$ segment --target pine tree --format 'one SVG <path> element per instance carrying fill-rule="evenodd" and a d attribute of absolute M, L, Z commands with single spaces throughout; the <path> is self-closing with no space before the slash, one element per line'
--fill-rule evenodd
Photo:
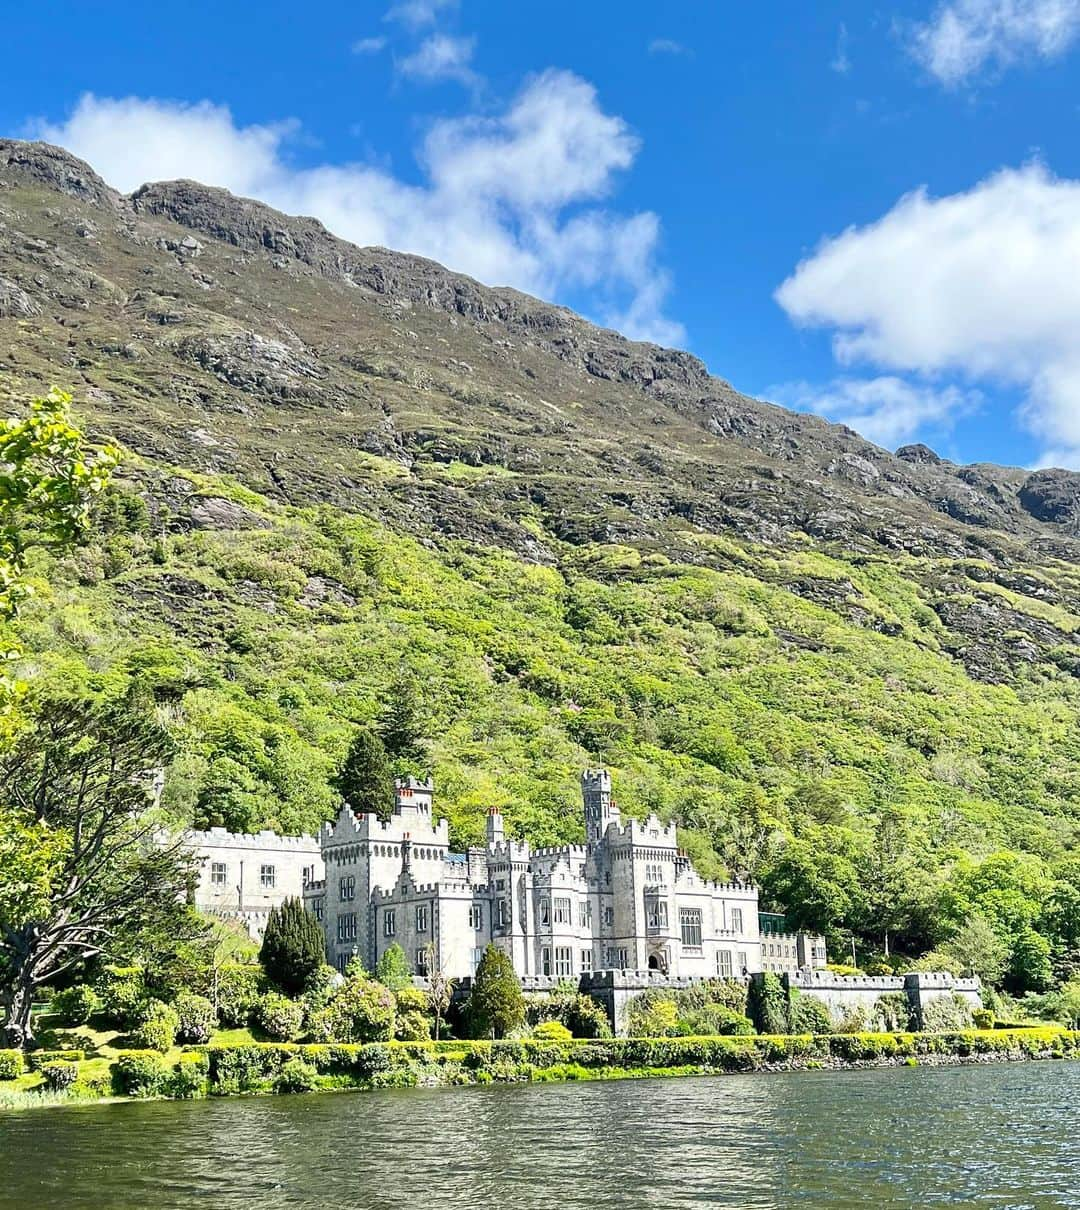
<path fill-rule="evenodd" d="M 378 960 L 375 975 L 375 979 L 393 992 L 412 985 L 412 972 L 405 953 L 400 944 L 392 943 Z"/>
<path fill-rule="evenodd" d="M 426 759 L 427 753 L 417 682 L 411 677 L 403 673 L 397 677 L 391 686 L 377 725 L 377 733 L 390 760 L 404 767 L 399 771 L 419 773 Z"/>
<path fill-rule="evenodd" d="M 503 1037 L 522 1026 L 525 1019 L 525 1003 L 520 984 L 508 955 L 489 943 L 477 969 L 467 1008 L 467 1015 L 472 1033 L 477 1037 Z"/>
<path fill-rule="evenodd" d="M 334 781 L 335 787 L 347 803 L 358 813 L 372 813 L 385 820 L 392 814 L 394 800 L 392 774 L 384 747 L 377 735 L 367 730 L 360 730 L 354 737 L 343 765 Z"/>
<path fill-rule="evenodd" d="M 290 898 L 271 910 L 259 956 L 263 969 L 270 980 L 288 994 L 299 995 L 326 959 L 325 944 L 322 928 L 314 916 L 306 911 L 298 898 Z"/>

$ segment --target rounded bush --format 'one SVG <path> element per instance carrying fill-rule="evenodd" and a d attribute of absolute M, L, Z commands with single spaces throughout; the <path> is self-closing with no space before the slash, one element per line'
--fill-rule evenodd
<path fill-rule="evenodd" d="M 555 1020 L 550 1020 L 539 1023 L 534 1029 L 531 1036 L 535 1039 L 545 1041 L 567 1041 L 572 1040 L 574 1034 L 562 1022 Z"/>
<path fill-rule="evenodd" d="M 209 1062 L 206 1053 L 182 1054 L 167 1082 L 168 1094 L 177 1099 L 195 1099 L 206 1095 L 208 1088 Z"/>
<path fill-rule="evenodd" d="M 100 997 L 104 1014 L 119 1028 L 130 1028 L 139 1023 L 143 1016 L 148 998 L 141 968 L 108 967 L 95 989 Z"/>
<path fill-rule="evenodd" d="M 315 1016 L 312 1023 L 313 1031 L 321 1040 L 349 1043 L 388 1041 L 394 1036 L 394 1014 L 395 1002 L 393 994 L 380 983 L 364 978 L 355 978 L 350 980 L 333 995 L 327 1007 Z"/>
<path fill-rule="evenodd" d="M 300 1058 L 292 1058 L 284 1064 L 274 1080 L 274 1092 L 281 1094 L 293 1094 L 314 1091 L 318 1085 L 318 1076 L 315 1068 Z"/>
<path fill-rule="evenodd" d="M 216 1023 L 216 1018 L 213 1006 L 210 1000 L 204 997 L 183 991 L 176 998 L 173 1006 L 178 1017 L 177 1040 L 185 1044 L 204 1044 L 209 1041 Z"/>
<path fill-rule="evenodd" d="M 147 1007 L 141 1023 L 131 1033 L 132 1041 L 137 1048 L 143 1050 L 153 1050 L 163 1054 L 167 1052 L 174 1046 L 180 1022 L 177 1012 L 170 1006 L 160 1001 L 151 1001 Z"/>
<path fill-rule="evenodd" d="M 260 996 L 265 981 L 261 968 L 250 964 L 225 964 L 217 974 L 216 998 L 218 1015 L 222 1025 L 227 1028 L 240 1028 L 247 1025 Z"/>
<path fill-rule="evenodd" d="M 256 1024 L 267 1036 L 276 1041 L 288 1042 L 297 1037 L 302 1029 L 303 1021 L 303 1009 L 301 1005 L 278 993 L 271 992 L 260 998 L 255 1007 L 253 1016 Z"/>
<path fill-rule="evenodd" d="M 24 1068 L 24 1061 L 22 1053 L 17 1050 L 0 1050 L 0 1080 L 13 1080 L 22 1075 Z"/>
<path fill-rule="evenodd" d="M 984 1030 L 993 1029 L 996 1021 L 995 1013 L 990 1009 L 982 1008 L 974 1011 L 972 1015 L 974 1025 L 977 1029 Z"/>
<path fill-rule="evenodd" d="M 110 1067 L 113 1087 L 118 1094 L 135 1097 L 147 1097 L 156 1095 L 162 1090 L 167 1074 L 164 1062 L 160 1054 L 153 1051 L 132 1052 L 122 1053 Z"/>
<path fill-rule="evenodd" d="M 74 1085 L 78 1077 L 78 1067 L 75 1063 L 60 1061 L 48 1064 L 41 1068 L 41 1076 L 46 1087 L 51 1091 L 66 1091 Z"/>

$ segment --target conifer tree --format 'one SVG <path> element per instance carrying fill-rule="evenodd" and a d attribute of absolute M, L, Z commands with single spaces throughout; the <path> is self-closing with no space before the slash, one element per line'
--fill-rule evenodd
<path fill-rule="evenodd" d="M 515 973 L 509 956 L 493 945 L 489 943 L 477 969 L 467 1008 L 467 1015 L 472 1033 L 477 1037 L 503 1037 L 521 1027 L 525 1019 L 525 1004 L 520 982 Z"/>
<path fill-rule="evenodd" d="M 299 899 L 291 898 L 271 910 L 259 957 L 267 977 L 289 995 L 299 995 L 326 960 L 325 943 L 322 928 L 313 915 L 305 910 Z"/>
<path fill-rule="evenodd" d="M 419 691 L 416 681 L 410 676 L 403 674 L 398 676 L 390 687 L 377 727 L 377 733 L 390 760 L 408 768 L 402 768 L 401 772 L 419 772 L 426 759 L 427 750 L 421 713 Z"/>
<path fill-rule="evenodd" d="M 392 814 L 394 800 L 392 772 L 381 739 L 371 731 L 362 729 L 354 737 L 342 767 L 334 781 L 335 787 L 347 803 L 358 813 L 373 813 L 385 820 Z"/>

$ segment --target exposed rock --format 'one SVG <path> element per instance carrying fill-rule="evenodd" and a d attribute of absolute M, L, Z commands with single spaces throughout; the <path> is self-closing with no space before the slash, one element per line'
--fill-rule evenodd
<path fill-rule="evenodd" d="M 1036 471 L 1026 479 L 1019 492 L 1019 501 L 1027 511 L 1040 520 L 1062 524 L 1075 525 L 1080 518 L 1080 473 L 1056 468 Z"/>
<path fill-rule="evenodd" d="M 28 318 L 41 314 L 41 309 L 31 298 L 28 294 L 13 281 L 0 277 L 0 318 Z"/>
<path fill-rule="evenodd" d="M 233 501 L 218 497 L 199 497 L 191 505 L 189 516 L 194 528 L 219 530 L 239 530 L 257 528 L 266 529 L 271 527 L 271 522 L 258 514 Z"/>
<path fill-rule="evenodd" d="M 109 187 L 87 164 L 63 149 L 46 143 L 0 139 L 0 175 L 20 176 L 43 183 L 62 192 L 100 206 L 117 206 L 121 196 Z"/>
<path fill-rule="evenodd" d="M 930 447 L 921 443 L 903 445 L 895 451 L 895 457 L 905 461 L 919 464 L 934 465 L 941 465 L 942 459 Z"/>

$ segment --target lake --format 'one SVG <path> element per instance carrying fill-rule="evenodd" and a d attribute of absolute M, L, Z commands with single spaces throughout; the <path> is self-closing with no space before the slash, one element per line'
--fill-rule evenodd
<path fill-rule="evenodd" d="M 830 1208 L 884 1206 L 1080 1207 L 1080 1063 L 1038 1063 L 311 1095 L 292 1097 L 84 1106 L 0 1115 L 0 1207 L 112 1210 L 206 1207 L 221 1210 L 291 1207 L 350 1210 L 372 1207 L 628 1208 L 813 1206 Z"/>

